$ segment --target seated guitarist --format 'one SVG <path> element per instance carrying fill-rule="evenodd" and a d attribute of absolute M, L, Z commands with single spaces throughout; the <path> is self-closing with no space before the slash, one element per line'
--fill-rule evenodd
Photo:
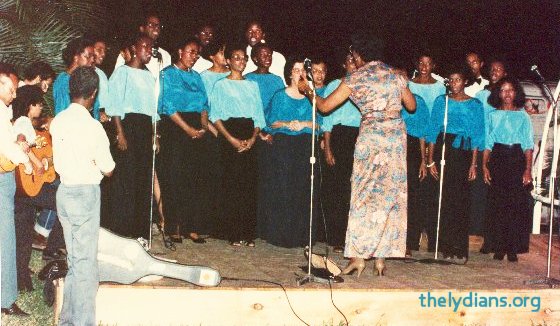
<path fill-rule="evenodd" d="M 45 183 L 37 195 L 32 197 L 20 192 L 16 194 L 15 201 L 16 250 L 18 290 L 23 291 L 29 291 L 33 290 L 29 267 L 29 263 L 31 255 L 32 243 L 34 236 L 33 228 L 37 209 L 45 209 L 50 210 L 56 215 L 56 192 L 58 185 L 58 180 L 52 183 Z M 17 89 L 17 97 L 13 102 L 14 131 L 18 135 L 18 139 L 26 142 L 30 147 L 37 146 L 37 147 L 51 145 L 45 143 L 45 139 L 37 141 L 37 135 L 32 122 L 40 117 L 43 106 L 43 91 L 37 86 L 23 86 Z M 45 175 L 46 168 L 32 150 L 26 153 L 35 167 L 34 172 L 36 182 L 42 182 L 41 178 Z M 57 220 L 49 242 L 51 246 L 56 245 L 56 249 L 64 247 L 64 242 L 61 225 Z"/>
<path fill-rule="evenodd" d="M 14 217 L 14 207 L 15 183 L 14 172 L 7 169 L 0 169 L 0 257 L 0 265 L 1 277 L 0 286 L 1 310 L 2 314 L 26 316 L 27 314 L 16 305 L 17 293 L 16 256 Z M 13 132 L 13 127 L 10 121 L 11 111 L 8 107 L 16 96 L 17 76 L 14 69 L 9 65 L 0 63 L 0 154 L 15 164 L 24 164 L 26 168 L 27 172 L 31 173 L 32 168 L 31 164 L 21 145 L 15 142 L 17 135 Z"/>

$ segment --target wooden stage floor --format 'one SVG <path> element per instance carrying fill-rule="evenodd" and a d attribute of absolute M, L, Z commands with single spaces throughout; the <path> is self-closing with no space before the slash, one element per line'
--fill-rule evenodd
<path fill-rule="evenodd" d="M 491 255 L 479 254 L 480 238 L 471 237 L 469 261 L 464 265 L 426 264 L 414 261 L 434 257 L 425 251 L 413 252 L 413 259 L 391 259 L 387 261 L 386 277 L 373 276 L 373 262 L 369 260 L 367 268 L 359 279 L 354 275 L 344 276 L 344 282 L 330 285 L 314 283 L 297 286 L 296 277 L 305 274 L 306 261 L 302 248 L 292 249 L 279 248 L 258 240 L 255 247 L 232 247 L 224 240 L 208 239 L 206 244 L 196 244 L 186 239 L 174 252 L 164 248 L 160 236 L 155 236 L 151 252 L 156 256 L 176 260 L 182 264 L 207 266 L 217 269 L 225 279 L 216 288 L 200 288 L 181 281 L 165 278 L 149 282 L 138 282 L 131 285 L 101 284 L 97 298 L 97 317 L 100 325 L 302 325 L 344 325 L 347 320 L 352 325 L 560 325 L 560 290 L 543 285 L 525 285 L 525 281 L 542 278 L 546 275 L 547 235 L 532 235 L 530 253 L 519 255 L 519 262 L 495 261 Z M 511 303 L 517 297 L 538 298 L 538 305 L 526 301 L 524 306 L 514 305 L 482 307 L 474 305 L 425 307 L 418 298 L 429 293 L 436 296 L 504 296 Z M 560 244 L 555 236 L 551 277 L 560 278 Z M 348 263 L 341 254 L 331 253 L 329 257 L 342 268 Z M 326 249 L 325 244 L 319 243 L 314 248 L 314 252 L 322 254 Z"/>
<path fill-rule="evenodd" d="M 479 254 L 481 242 L 479 237 L 471 236 L 469 260 L 465 265 L 445 265 L 420 263 L 424 259 L 433 258 L 433 254 L 425 251 L 413 251 L 413 259 L 387 259 L 386 277 L 373 276 L 373 261 L 368 261 L 366 269 L 359 279 L 354 275 L 343 276 L 345 282 L 333 285 L 333 289 L 445 289 L 449 288 L 462 289 L 533 289 L 546 287 L 524 285 L 525 281 L 546 275 L 547 235 L 531 235 L 531 249 L 529 253 L 519 255 L 519 263 L 492 260 L 492 254 Z M 177 251 L 171 251 L 164 248 L 160 237 L 155 235 L 151 252 L 157 256 L 169 259 L 174 259 L 183 264 L 208 266 L 216 269 L 226 278 L 250 279 L 277 282 L 288 288 L 297 288 L 296 277 L 307 273 L 300 268 L 306 266 L 307 262 L 302 249 L 289 249 L 272 246 L 263 241 L 257 240 L 256 247 L 232 247 L 225 240 L 207 239 L 207 244 L 196 244 L 187 239 L 177 246 Z M 254 281 L 239 281 L 223 280 L 219 287 L 250 288 L 278 287 L 269 283 Z M 553 245 L 552 277 L 560 278 L 560 248 L 558 237 L 554 237 Z M 195 287 L 185 282 L 165 278 L 148 284 L 154 286 Z M 330 250 L 329 257 L 343 269 L 348 262 L 341 253 L 334 253 Z M 326 244 L 318 243 L 314 248 L 314 252 L 321 254 L 326 253 Z M 307 284 L 305 288 L 324 288 L 325 284 Z M 147 283 L 137 283 L 133 286 L 145 286 Z"/>

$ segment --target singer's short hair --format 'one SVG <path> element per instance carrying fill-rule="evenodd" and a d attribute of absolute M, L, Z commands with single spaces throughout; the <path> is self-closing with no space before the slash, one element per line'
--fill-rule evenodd
<path fill-rule="evenodd" d="M 382 39 L 377 36 L 373 35 L 370 32 L 363 30 L 354 33 L 351 37 L 351 42 L 352 50 L 356 51 L 362 58 L 366 62 L 378 60 L 383 60 L 383 56 L 384 50 L 385 45 Z"/>
<path fill-rule="evenodd" d="M 38 61 L 30 64 L 25 68 L 24 73 L 24 80 L 32 80 L 39 76 L 40 80 L 54 79 L 55 75 L 56 75 L 52 67 L 47 63 L 42 61 Z"/>
<path fill-rule="evenodd" d="M 182 50 L 183 49 L 189 44 L 193 43 L 197 45 L 201 48 L 202 46 L 200 40 L 193 36 L 189 37 L 180 43 L 178 49 Z"/>
<path fill-rule="evenodd" d="M 512 85 L 515 91 L 516 95 L 515 94 L 514 104 L 516 108 L 523 108 L 525 104 L 526 100 L 526 96 L 524 91 L 520 83 L 516 78 L 508 76 L 504 76 L 500 81 L 499 80 L 493 88 L 490 95 L 488 99 L 488 103 L 495 108 L 500 108 L 503 103 L 502 99 L 500 98 L 500 94 L 501 88 L 504 84 L 509 83 Z"/>
<path fill-rule="evenodd" d="M 234 42 L 232 43 L 228 43 L 225 48 L 225 55 L 226 59 L 231 59 L 233 55 L 233 52 L 238 51 L 243 51 L 244 54 L 246 51 L 246 45 L 244 45 L 240 42 Z"/>
<path fill-rule="evenodd" d="M 44 99 L 42 90 L 39 86 L 35 85 L 25 85 L 18 88 L 17 91 L 17 97 L 13 100 L 12 104 L 13 114 L 13 120 L 15 120 L 22 116 L 26 116 L 29 112 L 31 105 L 35 105 L 37 104 L 44 103 Z"/>
<path fill-rule="evenodd" d="M 79 67 L 71 74 L 69 83 L 70 95 L 72 99 L 86 99 L 92 96 L 98 88 L 99 82 L 99 78 L 96 72 L 94 67 L 89 67 L 83 66 Z"/>
<path fill-rule="evenodd" d="M 490 58 L 489 59 L 487 64 L 485 64 L 485 68 L 489 70 L 487 71 L 490 72 L 490 68 L 492 64 L 497 63 L 499 63 L 503 65 L 504 69 L 505 72 L 508 73 L 510 72 L 511 65 L 509 61 L 509 60 L 504 57 L 497 56 L 493 56 Z"/>
<path fill-rule="evenodd" d="M 275 51 L 274 50 L 270 44 L 266 43 L 257 43 L 252 47 L 250 55 L 251 57 L 252 58 L 257 56 L 259 51 L 264 48 L 267 48 L 271 50 L 271 51 Z"/>
<path fill-rule="evenodd" d="M 286 63 L 284 67 L 284 77 L 289 86 L 291 83 L 291 73 L 293 68 L 296 63 L 302 63 L 305 61 L 305 57 L 302 55 L 292 55 L 294 56 L 289 56 L 286 61 Z"/>
<path fill-rule="evenodd" d="M 452 62 L 448 67 L 446 76 L 448 77 L 453 74 L 458 74 L 462 75 L 462 77 L 468 81 L 470 80 L 471 74 L 470 70 L 463 64 L 459 62 Z"/>
<path fill-rule="evenodd" d="M 215 55 L 219 52 L 225 49 L 226 45 L 222 38 L 216 38 L 215 39 L 202 49 L 201 54 L 202 57 L 207 60 L 211 61 L 210 56 L 214 56 Z"/>
<path fill-rule="evenodd" d="M 93 47 L 94 43 L 91 39 L 82 37 L 80 37 L 69 42 L 64 50 L 63 49 L 62 57 L 65 64 L 68 68 L 73 62 L 74 56 L 79 55 L 84 52 L 87 47 Z"/>

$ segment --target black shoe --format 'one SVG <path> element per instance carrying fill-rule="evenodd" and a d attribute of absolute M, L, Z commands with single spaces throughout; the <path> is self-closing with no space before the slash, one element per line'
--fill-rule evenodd
<path fill-rule="evenodd" d="M 14 302 L 9 308 L 1 308 L 1 313 L 7 315 L 22 316 L 29 316 L 29 314 L 20 309 Z"/>
<path fill-rule="evenodd" d="M 517 262 L 518 260 L 517 254 L 515 253 L 508 253 L 507 256 L 508 261 L 513 262 Z"/>
<path fill-rule="evenodd" d="M 500 261 L 504 259 L 505 254 L 503 253 L 496 253 L 493 255 L 493 259 L 495 260 L 499 260 Z"/>
<path fill-rule="evenodd" d="M 482 247 L 479 252 L 482 254 L 489 254 L 490 252 L 491 251 L 487 248 L 486 247 Z"/>
<path fill-rule="evenodd" d="M 199 237 L 197 238 L 195 238 L 189 237 L 192 242 L 198 244 L 203 244 L 208 242 L 204 239 Z"/>

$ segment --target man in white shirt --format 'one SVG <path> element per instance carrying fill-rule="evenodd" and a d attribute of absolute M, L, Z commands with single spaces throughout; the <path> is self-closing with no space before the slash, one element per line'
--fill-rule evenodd
<path fill-rule="evenodd" d="M 140 33 L 144 34 L 153 40 L 154 44 L 152 51 L 152 56 L 149 62 L 146 66 L 149 71 L 153 74 L 155 78 L 159 80 L 159 72 L 171 64 L 171 56 L 167 51 L 157 45 L 157 41 L 160 35 L 162 27 L 159 17 L 155 13 L 150 13 L 144 16 L 144 20 L 139 27 Z M 120 66 L 125 64 L 125 60 L 120 53 L 115 64 L 115 69 Z M 156 86 L 157 90 L 157 94 L 159 94 L 159 87 Z M 159 83 L 155 84 L 159 86 Z"/>
<path fill-rule="evenodd" d="M 473 80 L 471 85 L 467 86 L 465 89 L 466 94 L 471 97 L 475 97 L 476 93 L 484 89 L 488 84 L 489 86 L 489 81 L 483 77 L 481 73 L 484 62 L 477 53 L 471 52 L 466 55 L 466 62 L 469 67 L 471 71 L 471 77 L 475 80 Z"/>
<path fill-rule="evenodd" d="M 0 286 L 1 310 L 2 314 L 10 315 L 27 316 L 28 314 L 21 310 L 15 303 L 18 294 L 17 285 L 16 258 L 16 242 L 14 218 L 14 202 L 16 186 L 13 171 L 5 171 L 0 168 L 0 265 L 1 276 Z M 10 121 L 11 116 L 11 112 L 8 107 L 16 96 L 16 88 L 18 84 L 18 79 L 12 66 L 0 62 L 0 156 L 10 161 L 15 164 L 25 164 L 27 172 L 31 173 L 32 167 L 28 157 L 20 144 L 16 143 L 17 136 Z"/>
<path fill-rule="evenodd" d="M 53 153 L 55 170 L 59 173 L 61 182 L 57 192 L 57 209 L 60 221 L 64 230 L 64 236 L 68 253 L 68 271 L 65 281 L 63 306 L 60 316 L 59 325 L 95 325 L 95 302 L 99 279 L 97 256 L 100 221 L 100 182 L 104 176 L 110 176 L 115 166 L 109 147 L 109 141 L 100 122 L 91 117 L 90 112 L 95 99 L 99 83 L 99 78 L 93 67 L 79 67 L 70 76 L 70 95 L 73 103 L 53 119 L 50 128 L 53 141 Z"/>
<path fill-rule="evenodd" d="M 247 24 L 247 27 L 245 33 L 246 40 L 248 44 L 247 49 L 247 54 L 250 58 L 253 45 L 259 43 L 265 43 L 265 33 L 260 22 L 256 21 L 252 21 Z M 276 51 L 273 51 L 272 56 L 272 63 L 269 70 L 272 73 L 281 77 L 285 85 L 284 74 L 284 67 L 286 63 L 285 57 L 280 53 Z M 257 68 L 252 60 L 248 60 L 246 67 L 243 73 L 246 74 L 255 71 Z"/>
<path fill-rule="evenodd" d="M 211 42 L 214 40 L 215 30 L 213 26 L 209 24 L 204 24 L 199 26 L 194 36 L 199 40 L 203 48 L 207 46 Z M 200 73 L 212 67 L 213 63 L 210 61 L 202 57 L 200 57 L 193 66 L 192 69 L 197 72 Z M 202 52 L 202 48 L 201 50 L 198 52 Z"/>

